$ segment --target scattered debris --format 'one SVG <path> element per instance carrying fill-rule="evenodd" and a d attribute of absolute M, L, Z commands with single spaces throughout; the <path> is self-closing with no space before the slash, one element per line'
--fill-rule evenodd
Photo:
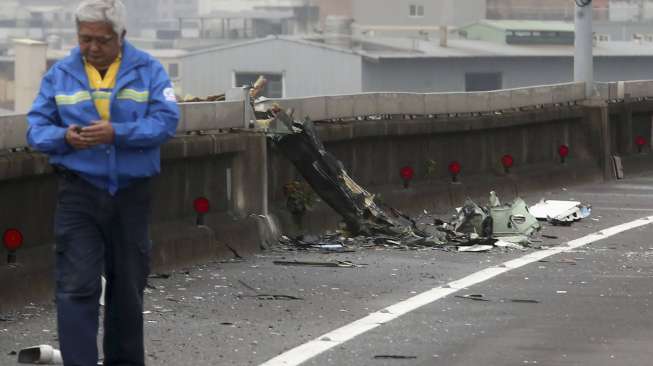
<path fill-rule="evenodd" d="M 524 201 L 519 197 L 509 204 L 502 204 L 495 191 L 490 192 L 488 207 L 481 207 L 468 198 L 450 222 L 436 219 L 431 222 L 420 222 L 391 207 L 386 206 L 375 196 L 357 184 L 344 169 L 343 164 L 327 151 L 317 134 L 317 130 L 311 120 L 296 121 L 276 104 L 271 109 L 265 112 L 257 111 L 257 118 L 269 118 L 270 122 L 266 132 L 272 143 L 295 167 L 319 198 L 341 215 L 346 226 L 346 232 L 325 235 L 321 237 L 307 236 L 295 239 L 284 237 L 279 242 L 288 248 L 299 249 L 316 249 L 329 252 L 352 251 L 354 245 L 362 247 L 387 246 L 405 249 L 436 248 L 448 249 L 454 247 L 461 252 L 481 252 L 491 250 L 500 238 L 499 247 L 524 250 L 523 245 L 530 245 L 532 236 L 540 230 L 541 226 Z M 290 200 L 292 194 L 287 194 L 293 213 L 303 214 L 308 204 L 305 194 L 297 195 L 297 199 Z M 307 265 L 331 267 L 343 267 L 342 263 L 274 262 L 283 265 Z"/>
<path fill-rule="evenodd" d="M 545 220 L 554 225 L 572 225 L 570 224 L 590 216 L 591 212 L 591 206 L 580 203 L 582 202 L 574 201 L 546 200 L 542 200 L 538 203 L 530 208 L 530 212 L 539 220 Z"/>

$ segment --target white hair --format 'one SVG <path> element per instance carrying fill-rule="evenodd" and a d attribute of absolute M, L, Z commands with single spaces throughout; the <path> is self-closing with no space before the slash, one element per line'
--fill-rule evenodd
<path fill-rule="evenodd" d="M 105 22 L 111 25 L 115 33 L 120 37 L 122 36 L 126 28 L 126 10 L 124 4 L 119 0 L 84 0 L 78 6 L 75 13 L 75 17 L 78 27 L 80 22 Z"/>

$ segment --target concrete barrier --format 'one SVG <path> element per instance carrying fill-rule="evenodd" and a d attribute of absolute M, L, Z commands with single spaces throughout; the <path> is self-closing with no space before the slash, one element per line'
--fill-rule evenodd
<path fill-rule="evenodd" d="M 624 88 L 624 95 L 628 95 L 632 98 L 646 98 L 652 96 L 653 92 L 653 81 L 647 80 L 642 80 L 638 81 L 627 81 L 623 82 Z"/>
<path fill-rule="evenodd" d="M 487 113 L 545 105 L 571 103 L 584 100 L 584 83 L 564 83 L 559 84 L 485 92 L 433 93 L 367 93 L 347 95 L 321 96 L 301 98 L 270 99 L 261 104 L 261 108 L 270 108 L 275 102 L 287 109 L 293 109 L 295 117 L 302 119 L 309 116 L 314 120 L 325 120 L 348 119 L 356 117 L 387 115 L 436 115 L 478 113 Z M 208 131 L 248 127 L 245 101 L 179 103 L 181 117 L 177 132 L 181 134 L 194 131 Z M 0 117 L 0 150 L 19 148 L 26 146 L 25 137 L 26 126 L 23 115 Z M 596 84 L 600 94 L 605 100 L 612 99 L 619 85 L 623 85 L 622 91 L 634 98 L 643 98 L 653 93 L 653 81 L 633 81 L 620 84 Z"/>
<path fill-rule="evenodd" d="M 25 115 L 19 114 L 14 115 L 4 116 L 0 117 L 0 150 L 13 149 L 26 146 L 26 138 L 27 124 L 25 119 Z"/>
<path fill-rule="evenodd" d="M 381 193 L 387 202 L 409 210 L 425 204 L 442 207 L 457 203 L 466 195 L 482 198 L 490 188 L 517 193 L 571 183 L 605 178 L 606 155 L 623 143 L 614 136 L 651 135 L 652 102 L 633 100 L 622 103 L 589 105 L 573 103 L 582 99 L 584 85 L 573 83 L 536 89 L 524 88 L 483 93 L 375 93 L 350 96 L 287 99 L 288 106 L 296 108 L 296 115 L 334 119 L 381 113 L 377 119 L 339 123 L 319 123 L 318 130 L 328 150 L 339 159 L 357 182 L 372 192 Z M 219 102 L 181 105 L 183 116 L 179 136 L 162 147 L 163 173 L 154 180 L 153 238 L 156 246 L 154 257 L 156 266 L 170 267 L 232 253 L 230 247 L 243 255 L 257 251 L 275 230 L 269 225 L 268 207 L 283 222 L 287 214 L 282 186 L 297 178 L 294 168 L 266 145 L 265 136 L 255 130 L 236 133 L 221 133 L 217 130 L 243 126 L 244 102 Z M 18 253 L 19 268 L 6 267 L 7 250 L 0 248 L 0 312 L 8 299 L 37 301 L 35 293 L 47 293 L 53 256 L 52 220 L 57 184 L 44 155 L 28 151 L 9 151 L 24 144 L 25 116 L 11 116 L 0 119 L 0 125 L 5 127 L 0 153 L 0 233 L 11 227 L 19 228 L 25 233 L 25 246 Z M 211 200 L 212 210 L 205 218 L 205 227 L 198 227 L 191 202 L 200 195 Z M 407 164 L 415 168 L 415 180 L 410 191 L 403 190 L 399 169 Z M 315 230 L 338 220 L 332 211 L 325 209 L 312 218 Z M 454 159 L 462 164 L 461 185 L 451 185 L 447 166 Z M 499 160 L 506 153 L 513 154 L 516 163 L 509 176 L 505 174 Z M 563 142 L 572 149 L 567 164 L 560 165 L 557 148 Z M 436 171 L 427 174 L 426 163 L 429 159 L 437 162 Z M 624 84 L 624 90 L 641 89 L 648 84 Z M 619 123 L 634 116 L 638 117 L 634 123 Z M 610 126 L 605 118 L 621 117 Z M 476 105 L 477 114 L 470 114 L 469 104 Z M 203 134 L 183 135 L 196 130 L 209 131 Z M 478 112 L 484 110 L 503 111 L 499 113 Z M 535 103 L 542 108 L 525 108 Z M 411 115 L 406 119 L 397 116 L 403 114 Z"/>

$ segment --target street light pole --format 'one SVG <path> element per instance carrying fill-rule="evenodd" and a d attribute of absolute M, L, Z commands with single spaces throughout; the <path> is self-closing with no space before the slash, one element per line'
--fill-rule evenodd
<path fill-rule="evenodd" d="M 594 85 L 593 48 L 593 36 L 592 23 L 593 17 L 592 0 L 575 0 L 575 45 L 574 68 L 574 82 L 586 82 L 586 98 L 591 97 Z"/>

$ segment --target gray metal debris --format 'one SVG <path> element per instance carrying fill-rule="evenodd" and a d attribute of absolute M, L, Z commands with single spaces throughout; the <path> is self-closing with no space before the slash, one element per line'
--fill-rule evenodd
<path fill-rule="evenodd" d="M 321 236 L 306 236 L 295 239 L 284 237 L 279 241 L 283 245 L 305 250 L 315 249 L 340 252 L 355 245 L 363 247 L 384 246 L 407 249 L 457 247 L 459 251 L 489 251 L 498 237 L 510 242 L 528 244 L 531 236 L 541 228 L 537 219 L 531 215 L 525 202 L 519 198 L 510 204 L 502 204 L 494 191 L 490 192 L 488 207 L 481 207 L 468 198 L 450 222 L 436 219 L 429 223 L 421 223 L 399 211 L 378 201 L 377 197 L 356 183 L 345 171 L 342 163 L 328 152 L 318 136 L 317 131 L 311 120 L 297 121 L 277 106 L 261 116 L 271 119 L 266 134 L 275 147 L 290 160 L 313 190 L 323 201 L 340 214 L 347 228 L 347 234 L 340 233 Z"/>

